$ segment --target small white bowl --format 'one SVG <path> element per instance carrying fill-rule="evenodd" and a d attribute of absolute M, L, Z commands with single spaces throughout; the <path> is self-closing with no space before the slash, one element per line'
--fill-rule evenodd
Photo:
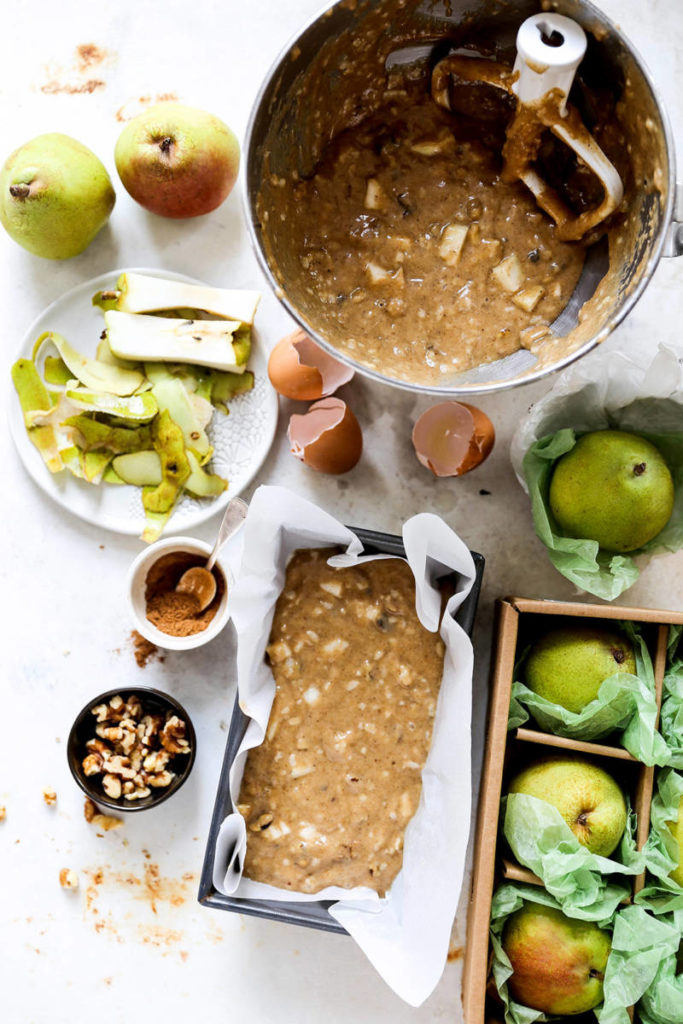
<path fill-rule="evenodd" d="M 218 558 L 215 564 L 222 574 L 226 585 L 219 607 L 207 628 L 189 636 L 173 636 L 158 629 L 146 616 L 146 581 L 148 573 L 154 563 L 163 555 L 179 552 L 202 555 L 208 558 L 213 546 L 203 541 L 183 536 L 162 539 L 154 543 L 140 553 L 133 562 L 129 570 L 127 580 L 127 595 L 136 630 L 149 641 L 158 647 L 170 650 L 188 650 L 204 645 L 215 637 L 226 625 L 230 617 L 229 596 L 234 580 L 229 568 Z"/>

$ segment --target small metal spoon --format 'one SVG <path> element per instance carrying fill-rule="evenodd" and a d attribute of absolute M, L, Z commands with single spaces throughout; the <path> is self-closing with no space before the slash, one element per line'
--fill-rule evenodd
<path fill-rule="evenodd" d="M 195 598 L 200 612 L 209 606 L 215 597 L 217 588 L 216 578 L 211 571 L 219 552 L 227 540 L 237 533 L 243 524 L 248 510 L 248 504 L 237 496 L 228 503 L 221 523 L 215 543 L 205 566 L 195 566 L 188 569 L 183 573 L 175 588 L 176 592 L 187 594 Z"/>

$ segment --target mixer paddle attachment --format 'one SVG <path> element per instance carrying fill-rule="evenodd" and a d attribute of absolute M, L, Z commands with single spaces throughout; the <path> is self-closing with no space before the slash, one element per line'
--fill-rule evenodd
<path fill-rule="evenodd" d="M 434 66 L 431 81 L 431 94 L 436 103 L 450 110 L 450 82 L 452 75 L 463 81 L 488 83 L 516 97 L 516 110 L 507 129 L 503 155 L 503 180 L 510 181 L 519 179 L 531 190 L 539 206 L 557 223 L 558 237 L 562 240 L 578 240 L 617 209 L 623 197 L 623 186 L 619 173 L 584 125 L 577 110 L 566 102 L 577 69 L 586 51 L 586 36 L 580 25 L 571 19 L 554 13 L 531 16 L 521 24 L 517 36 L 517 56 L 513 69 L 491 60 L 458 54 L 449 55 Z M 604 195 L 598 205 L 579 214 L 573 212 L 553 187 L 544 181 L 533 167 L 546 128 L 574 151 L 580 161 L 588 167 L 601 183 Z"/>

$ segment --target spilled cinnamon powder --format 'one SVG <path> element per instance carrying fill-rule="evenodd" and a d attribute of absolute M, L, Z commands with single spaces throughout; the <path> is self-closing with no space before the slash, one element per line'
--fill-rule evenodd
<path fill-rule="evenodd" d="M 130 634 L 133 645 L 135 659 L 138 667 L 144 668 L 151 659 L 155 658 L 163 662 L 164 658 L 159 648 L 154 644 L 141 635 L 138 631 L 134 630 Z"/>
<path fill-rule="evenodd" d="M 146 618 L 160 630 L 172 636 L 187 637 L 206 629 L 217 613 L 225 590 L 225 581 L 222 574 L 214 568 L 213 572 L 217 585 L 216 595 L 210 605 L 201 612 L 195 596 L 176 592 L 175 588 L 184 572 L 191 567 L 205 565 L 204 557 L 185 552 L 173 552 L 159 558 L 150 569 L 146 578 Z"/>

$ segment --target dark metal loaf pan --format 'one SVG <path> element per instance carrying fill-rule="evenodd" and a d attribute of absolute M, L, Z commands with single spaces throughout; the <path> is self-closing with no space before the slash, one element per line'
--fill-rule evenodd
<path fill-rule="evenodd" d="M 225 817 L 233 811 L 229 788 L 229 771 L 243 738 L 249 720 L 241 710 L 236 697 L 206 848 L 199 890 L 199 902 L 204 906 L 345 934 L 346 930 L 327 912 L 331 901 L 297 902 L 245 899 L 225 895 L 216 890 L 213 881 L 213 868 L 218 832 Z M 350 527 L 364 545 L 364 554 L 382 553 L 405 557 L 405 550 L 401 537 L 358 528 Z M 464 630 L 471 636 L 483 577 L 484 557 L 472 551 L 476 575 L 471 591 L 459 609 L 456 618 Z"/>

